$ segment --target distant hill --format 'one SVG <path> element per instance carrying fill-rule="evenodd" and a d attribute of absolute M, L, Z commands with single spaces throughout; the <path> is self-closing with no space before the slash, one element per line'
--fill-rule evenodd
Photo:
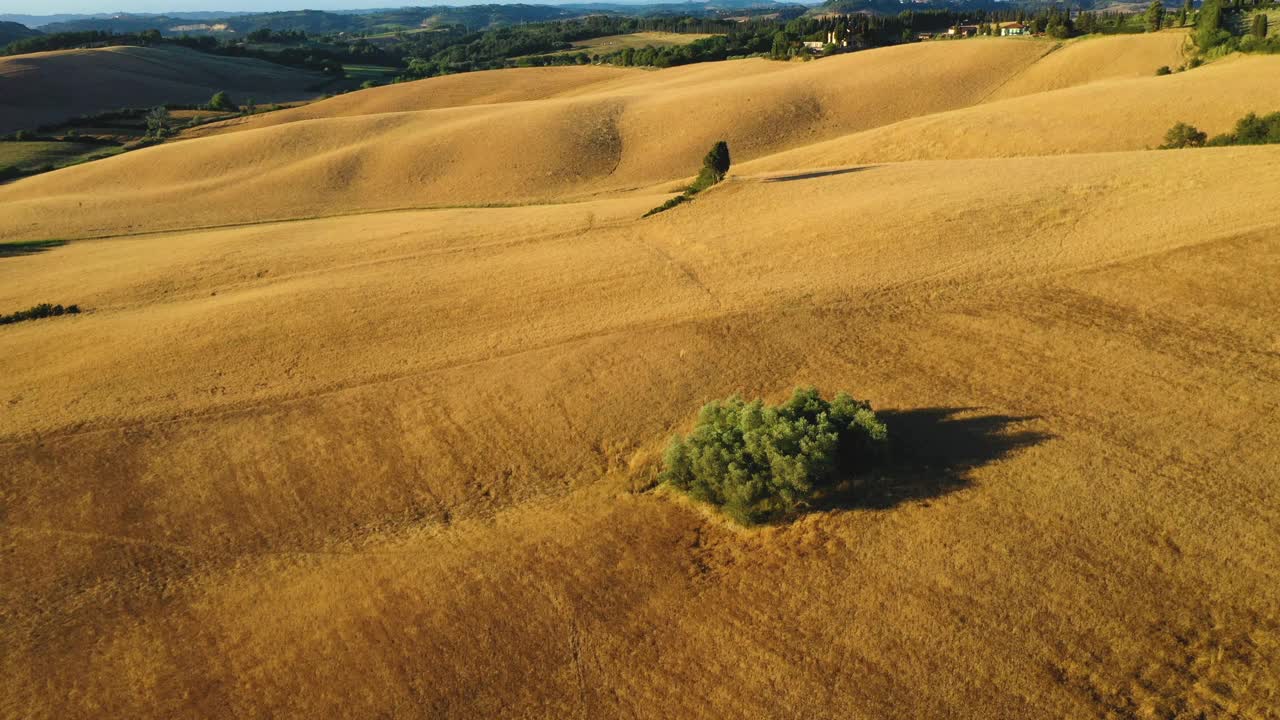
<path fill-rule="evenodd" d="M 755 9 L 775 9 L 786 7 L 800 6 L 800 3 L 776 2 L 772 0 L 709 0 L 702 2 L 695 1 L 660 3 L 568 3 L 559 7 L 577 10 L 617 12 L 632 14 L 702 14 L 718 11 L 737 11 Z"/>
<path fill-rule="evenodd" d="M 15 22 L 0 21 L 0 48 L 11 42 L 33 36 L 40 35 L 41 33 L 26 26 Z"/>
<path fill-rule="evenodd" d="M 65 14 L 34 15 L 30 14 L 0 13 L 0 22 L 14 22 L 23 24 L 30 28 L 42 28 L 50 24 L 89 20 L 108 20 L 121 16 L 121 13 Z M 190 12 L 180 12 L 164 15 L 143 13 L 129 14 L 129 17 L 175 17 L 187 20 L 206 20 L 226 17 L 237 13 L 223 11 L 194 11 Z"/>
<path fill-rule="evenodd" d="M 414 26 L 429 25 L 461 24 L 476 30 L 497 26 L 528 22 L 541 22 L 582 16 L 585 12 L 569 8 L 543 5 L 509 4 L 489 4 L 457 7 L 439 6 L 420 8 L 406 8 L 402 10 L 363 16 L 363 20 L 385 25 L 397 24 Z"/>
<path fill-rule="evenodd" d="M 183 48 L 167 47 L 118 47 L 36 53 L 0 59 L 0 80 L 5 90 L 0 96 L 0 134 L 58 122 L 74 117 L 128 107 L 145 107 L 168 103 L 192 104 L 207 101 L 214 92 L 225 89 L 236 101 L 251 97 L 261 104 L 311 98 L 316 94 L 305 89 L 321 81 L 324 76 L 257 60 L 216 56 Z"/>
<path fill-rule="evenodd" d="M 47 34 L 67 32 L 104 31 L 118 34 L 137 33 L 156 28 L 166 35 L 180 35 L 183 31 L 175 29 L 182 26 L 212 22 L 217 19 L 203 19 L 164 15 L 118 15 L 107 18 L 91 17 L 51 23 L 43 26 L 42 30 Z"/>
<path fill-rule="evenodd" d="M 95 17 L 108 19 L 110 15 L 101 14 L 97 15 L 73 14 L 35 15 L 24 14 L 0 13 L 0 22 L 10 22 L 19 23 L 31 28 L 37 28 L 52 23 L 86 19 Z"/>
<path fill-rule="evenodd" d="M 460 7 L 423 7 L 355 14 L 309 10 L 246 14 L 196 19 L 174 16 L 125 15 L 108 18 L 86 18 L 49 24 L 43 28 L 48 33 L 97 30 L 115 33 L 135 33 L 157 28 L 163 35 L 200 34 L 242 35 L 261 29 L 280 31 L 301 31 L 312 34 L 372 32 L 439 24 L 463 24 L 478 30 L 497 25 L 544 21 L 582 16 L 585 12 L 549 6 L 519 5 L 479 5 Z"/>
<path fill-rule="evenodd" d="M 643 4 L 591 3 L 564 5 L 500 4 L 412 7 L 355 12 L 336 12 L 309 10 L 240 14 L 182 13 L 170 15 L 122 14 L 110 16 L 78 16 L 41 26 L 45 33 L 95 31 L 134 33 L 155 29 L 167 36 L 202 34 L 239 36 L 261 29 L 277 31 L 300 31 L 319 35 L 335 33 L 371 33 L 440 25 L 462 25 L 477 31 L 499 26 L 576 18 L 596 13 L 635 16 L 660 15 L 712 16 L 732 12 L 755 10 L 771 11 L 804 8 L 796 3 L 780 3 L 769 0 L 712 0 L 708 2 L 656 3 Z"/>
<path fill-rule="evenodd" d="M 810 14 L 819 15 L 833 13 L 849 14 L 858 13 L 874 13 L 884 15 L 895 15 L 902 11 L 904 6 L 897 0 L 829 0 L 811 9 Z M 949 2 L 945 0 L 928 0 L 924 2 L 913 2 L 910 7 L 913 10 L 947 9 L 952 10 L 968 10 L 1006 8 L 1010 7 L 1009 3 L 996 0 L 963 0 L 959 2 Z"/>
<path fill-rule="evenodd" d="M 964 11 L 969 10 L 1000 10 L 1021 9 L 1032 10 L 1043 7 L 1060 7 L 1061 3 L 1054 0 L 1031 0 L 1015 3 L 1004 0 L 916 0 L 909 6 L 911 10 L 947 9 Z M 851 14 L 861 12 L 867 12 L 885 15 L 896 15 L 905 8 L 898 0 L 827 0 L 810 9 L 810 14 L 819 15 L 833 13 Z M 1133 11 L 1128 7 L 1112 7 L 1118 4 L 1111 0 L 1079 0 L 1071 4 L 1073 8 L 1084 10 L 1099 10 L 1103 9 Z M 1139 12 L 1147 7 L 1146 2 L 1134 6 Z M 1166 5 L 1173 5 L 1166 0 Z"/>

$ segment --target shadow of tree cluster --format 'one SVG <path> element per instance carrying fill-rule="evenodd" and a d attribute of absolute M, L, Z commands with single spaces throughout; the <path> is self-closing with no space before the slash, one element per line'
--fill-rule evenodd
<path fill-rule="evenodd" d="M 881 411 L 876 414 L 888 426 L 891 445 L 891 459 L 886 465 L 868 476 L 845 481 L 812 505 L 811 511 L 854 509 L 889 509 L 906 502 L 935 498 L 971 486 L 970 474 L 974 469 L 1004 458 L 1021 449 L 1039 444 L 1053 437 L 1049 434 L 1035 431 L 1017 430 L 1011 431 L 1009 427 L 1037 418 L 1002 415 L 972 415 L 973 408 L 935 408 Z"/>
<path fill-rule="evenodd" d="M 43 252 L 65 245 L 67 241 L 32 241 L 30 242 L 0 243 L 0 258 L 27 255 Z"/>

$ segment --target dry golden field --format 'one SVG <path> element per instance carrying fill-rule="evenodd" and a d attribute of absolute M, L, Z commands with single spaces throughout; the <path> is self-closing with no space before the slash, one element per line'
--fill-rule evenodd
<path fill-rule="evenodd" d="M 980 40 L 879 49 L 803 64 L 733 61 L 652 72 L 572 67 L 475 73 L 371 90 L 224 125 L 218 132 L 0 186 L 0 241 L 71 240 L 36 252 L 0 251 L 0 313 L 44 302 L 79 303 L 85 313 L 0 327 L 0 712 L 4 717 L 873 718 L 1277 718 L 1280 697 L 1280 146 L 1151 151 L 1175 119 L 1219 133 L 1243 112 L 1280 110 L 1276 57 L 1232 58 L 1181 74 L 1155 78 L 1155 66 L 1180 63 L 1181 44 L 1163 35 L 1068 42 Z M 897 451 L 890 491 L 783 525 L 744 531 L 652 485 L 666 439 L 689 425 L 702 402 L 734 393 L 777 400 L 806 383 L 867 398 L 888 421 Z M 727 181 L 672 211 L 640 220 L 695 170 L 711 141 L 726 137 L 738 163 Z"/>
<path fill-rule="evenodd" d="M 713 37 L 711 34 L 681 33 L 654 31 L 639 32 L 593 38 L 572 43 L 573 49 L 544 54 L 549 55 L 558 55 L 585 52 L 592 54 L 603 54 L 619 51 L 627 48 L 640 49 L 646 47 L 653 47 L 657 48 L 679 46 L 691 43 L 695 41 Z"/>

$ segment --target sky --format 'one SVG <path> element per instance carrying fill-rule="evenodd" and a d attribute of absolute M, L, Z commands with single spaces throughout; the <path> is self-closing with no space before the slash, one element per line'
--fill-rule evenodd
<path fill-rule="evenodd" d="M 172 13 L 186 11 L 262 12 L 278 10 L 298 10 L 303 9 L 338 10 L 398 7 L 410 5 L 444 5 L 477 4 L 483 0 L 464 2 L 460 0 L 350 0 L 272 0 L 265 2 L 250 0 L 0 0 L 0 13 L 35 15 L 115 13 L 119 12 L 142 13 Z M 527 2 L 541 4 L 555 4 L 556 0 L 523 0 Z"/>

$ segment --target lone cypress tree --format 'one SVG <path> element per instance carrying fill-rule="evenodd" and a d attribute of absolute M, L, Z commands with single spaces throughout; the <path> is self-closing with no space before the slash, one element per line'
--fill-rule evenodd
<path fill-rule="evenodd" d="M 712 186 L 723 180 L 730 166 L 730 157 L 727 142 L 721 140 L 716 143 L 703 159 L 703 165 L 694 183 L 690 186 L 689 191 L 695 193 Z"/>
<path fill-rule="evenodd" d="M 703 165 L 693 183 L 680 195 L 672 198 L 662 205 L 647 212 L 643 217 L 648 217 L 676 206 L 692 199 L 694 195 L 722 181 L 730 168 L 730 156 L 728 146 L 726 141 L 721 140 L 716 142 L 703 159 Z"/>
<path fill-rule="evenodd" d="M 709 168 L 714 172 L 717 182 L 723 179 L 727 173 L 730 167 L 730 156 L 728 146 L 726 141 L 721 140 L 716 142 L 712 148 L 704 158 L 704 167 Z"/>

